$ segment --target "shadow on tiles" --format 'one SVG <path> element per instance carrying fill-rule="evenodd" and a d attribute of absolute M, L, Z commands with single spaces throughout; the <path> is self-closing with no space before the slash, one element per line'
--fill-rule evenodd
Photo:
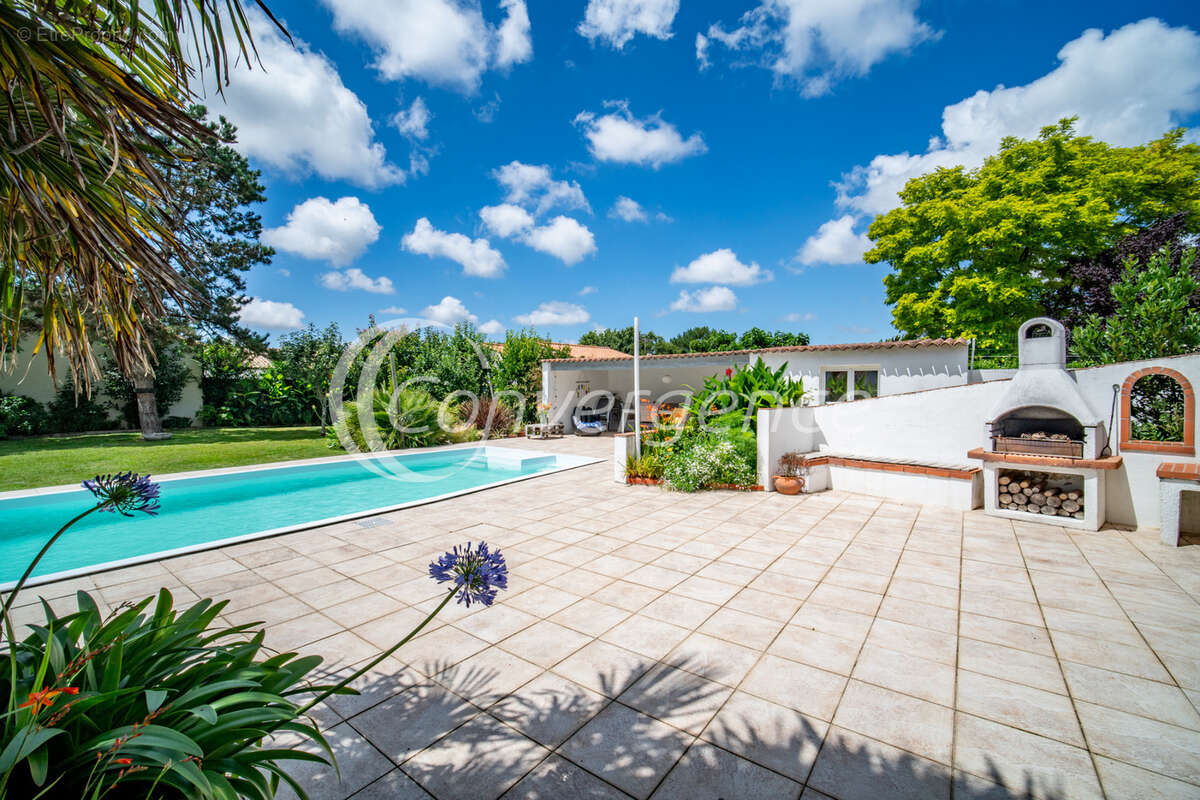
<path fill-rule="evenodd" d="M 605 800 L 609 798 L 728 800 L 788 798 L 810 800 L 948 799 L 965 800 L 1066 800 L 1065 790 L 1025 772 L 1017 786 L 992 763 L 982 777 L 950 772 L 945 766 L 837 728 L 777 705 L 769 704 L 696 674 L 719 677 L 712 665 L 683 662 L 671 666 L 641 660 L 600 674 L 559 677 L 553 671 L 527 679 L 499 669 L 425 664 L 419 670 L 389 661 L 357 683 L 359 695 L 336 697 L 315 715 L 335 750 L 339 769 L 297 761 L 288 769 L 314 800 L 520 800 Z"/>

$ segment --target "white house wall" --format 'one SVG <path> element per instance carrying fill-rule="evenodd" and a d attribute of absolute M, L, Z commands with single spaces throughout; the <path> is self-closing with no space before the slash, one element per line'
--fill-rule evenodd
<path fill-rule="evenodd" d="M 954 464 L 979 464 L 968 459 L 967 451 L 987 444 L 982 440 L 989 415 L 1008 387 L 1008 379 L 848 402 L 765 412 L 760 417 L 760 476 L 776 471 L 779 455 L 794 450 L 800 452 L 826 451 L 840 454 Z M 1131 374 L 1145 367 L 1166 366 L 1184 375 L 1194 388 L 1200 387 L 1200 355 L 1116 364 L 1072 371 L 1080 390 L 1093 410 L 1102 414 L 1113 453 L 1124 457 L 1121 468 L 1104 472 L 1107 520 L 1116 524 L 1143 527 L 1159 527 L 1159 487 L 1156 469 L 1163 461 L 1198 462 L 1198 458 L 1159 453 L 1121 452 L 1119 418 L 1109 426 L 1115 384 L 1119 388 Z M 916 493 L 894 496 L 906 502 L 934 502 Z M 862 491 L 864 487 L 837 485 L 837 474 L 833 474 L 834 487 Z"/>
<path fill-rule="evenodd" d="M 55 399 L 58 388 L 66 382 L 69 372 L 65 356 L 61 355 L 57 358 L 58 376 L 57 385 L 49 376 L 44 353 L 33 354 L 36 337 L 28 336 L 22 340 L 16 364 L 6 362 L 0 365 L 0 392 L 6 394 L 23 395 L 45 404 Z M 189 357 L 187 361 L 191 377 L 184 389 L 180 400 L 170 407 L 167 415 L 194 418 L 203 403 L 199 382 L 199 365 Z M 97 390 L 101 387 L 93 386 Z"/>
<path fill-rule="evenodd" d="M 804 381 L 805 389 L 811 393 L 810 403 L 821 402 L 821 370 L 857 367 L 879 370 L 878 392 L 882 396 L 966 384 L 968 380 L 969 354 L 967 347 L 926 347 L 922 348 L 894 348 L 871 350 L 838 350 L 771 352 L 760 355 L 765 365 L 774 370 L 787 363 L 787 374 Z"/>

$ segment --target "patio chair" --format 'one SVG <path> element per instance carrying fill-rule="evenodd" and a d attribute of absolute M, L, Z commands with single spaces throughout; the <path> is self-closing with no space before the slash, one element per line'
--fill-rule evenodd
<path fill-rule="evenodd" d="M 599 435 L 607 429 L 607 415 L 602 415 L 589 408 L 578 408 L 572 417 L 572 421 L 577 433 L 581 435 Z"/>

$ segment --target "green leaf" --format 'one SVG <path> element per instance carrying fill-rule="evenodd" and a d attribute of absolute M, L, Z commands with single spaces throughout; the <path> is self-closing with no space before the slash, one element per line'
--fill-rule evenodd
<path fill-rule="evenodd" d="M 145 691 L 147 710 L 151 713 L 159 709 L 168 696 L 167 690 L 156 689 Z"/>
<path fill-rule="evenodd" d="M 40 728 L 30 724 L 20 729 L 0 754 L 0 774 L 9 772 L 13 767 L 46 742 L 65 731 L 58 728 Z"/>
<path fill-rule="evenodd" d="M 205 704 L 189 709 L 190 713 L 204 720 L 211 725 L 216 725 L 218 717 L 216 710 L 210 705 Z"/>

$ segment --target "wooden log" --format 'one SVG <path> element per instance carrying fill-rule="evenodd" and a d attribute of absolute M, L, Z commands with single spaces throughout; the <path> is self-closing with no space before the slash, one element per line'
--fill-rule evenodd
<path fill-rule="evenodd" d="M 1047 495 L 1045 501 L 1048 506 L 1056 508 L 1060 507 L 1064 503 L 1058 496 L 1052 495 Z"/>
<path fill-rule="evenodd" d="M 1067 499 L 1072 500 L 1078 500 L 1082 497 L 1081 492 L 1077 491 L 1071 491 L 1067 493 Z"/>
<path fill-rule="evenodd" d="M 1027 497 L 1033 495 L 1037 490 L 1033 487 L 1023 487 L 1021 491 Z"/>
<path fill-rule="evenodd" d="M 1041 506 L 1045 505 L 1046 501 L 1045 495 L 1039 492 L 1035 492 L 1029 496 L 1029 501 L 1031 505 Z"/>
<path fill-rule="evenodd" d="M 1031 482 L 1027 479 L 1024 479 L 1019 482 L 1020 487 L 1023 489 L 1029 488 L 1031 486 Z"/>
<path fill-rule="evenodd" d="M 1007 476 L 1000 476 L 998 479 L 998 485 L 1004 486 L 1010 483 L 1011 478 Z"/>
<path fill-rule="evenodd" d="M 1072 513 L 1080 510 L 1080 504 L 1072 499 L 1062 501 L 1061 507 L 1065 512 Z"/>
<path fill-rule="evenodd" d="M 1074 512 L 1073 517 L 1080 520 L 1084 519 L 1084 513 L 1081 509 L 1081 511 Z"/>
<path fill-rule="evenodd" d="M 1022 493 L 1017 493 L 1012 496 L 1013 501 L 1020 506 L 1025 506 L 1028 502 L 1028 497 Z"/>
<path fill-rule="evenodd" d="M 1001 493 L 999 496 L 999 503 L 1006 505 L 1012 504 L 1013 499 L 1011 494 L 1005 493 Z"/>
<path fill-rule="evenodd" d="M 1040 507 L 1040 512 L 1045 515 L 1057 515 L 1058 509 L 1049 505 Z"/>

